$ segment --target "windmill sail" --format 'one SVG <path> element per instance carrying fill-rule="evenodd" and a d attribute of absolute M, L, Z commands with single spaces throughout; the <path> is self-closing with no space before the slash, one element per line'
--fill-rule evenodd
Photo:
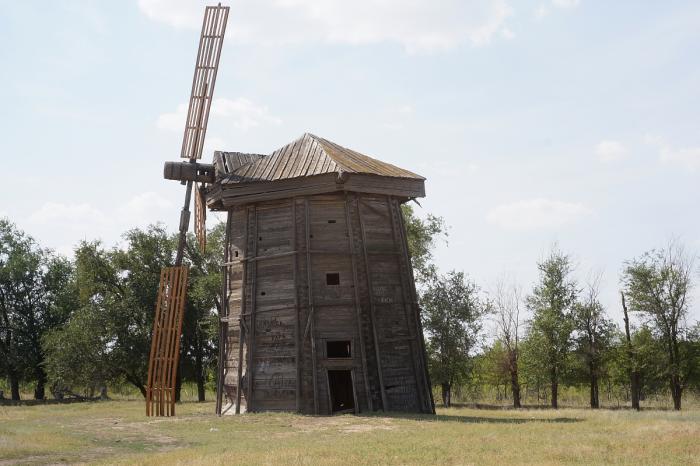
<path fill-rule="evenodd" d="M 180 218 L 179 239 L 174 267 L 164 268 L 161 273 L 153 329 L 146 390 L 146 413 L 150 416 L 171 416 L 175 414 L 175 389 L 180 347 L 180 342 L 186 297 L 188 269 L 182 262 L 190 215 L 189 208 L 193 185 L 193 181 L 187 181 L 185 199 Z M 201 158 L 223 40 L 230 8 L 219 5 L 206 7 L 201 33 L 181 153 L 181 157 L 188 159 L 192 163 Z M 195 185 L 195 229 L 200 249 L 205 250 L 205 228 L 206 206 L 202 191 Z"/>
<path fill-rule="evenodd" d="M 193 80 L 190 100 L 180 157 L 196 161 L 201 157 L 215 84 L 217 71 L 228 17 L 229 7 L 223 7 L 219 5 L 206 7 Z"/>

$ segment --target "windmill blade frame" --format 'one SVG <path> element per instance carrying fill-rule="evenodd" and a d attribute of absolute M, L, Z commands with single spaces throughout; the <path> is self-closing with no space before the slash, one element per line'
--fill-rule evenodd
<path fill-rule="evenodd" d="M 189 205 L 194 181 L 187 181 L 184 204 L 181 210 L 177 251 L 174 266 L 162 269 L 161 273 L 154 319 L 146 392 L 146 416 L 175 416 L 176 386 L 182 328 L 187 292 L 188 266 L 182 264 L 190 216 Z M 193 164 L 201 158 L 228 16 L 229 6 L 207 6 L 204 15 L 181 151 L 181 156 Z M 195 232 L 202 252 L 206 244 L 206 205 L 201 188 L 195 186 Z"/>
<path fill-rule="evenodd" d="M 193 80 L 180 157 L 192 160 L 197 160 L 201 158 L 205 138 L 221 52 L 230 7 L 224 7 L 220 6 L 210 6 L 206 7 L 201 33 Z"/>

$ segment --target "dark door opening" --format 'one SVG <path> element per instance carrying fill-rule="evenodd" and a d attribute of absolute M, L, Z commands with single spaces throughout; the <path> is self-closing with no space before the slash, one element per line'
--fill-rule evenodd
<path fill-rule="evenodd" d="M 354 398 L 354 391 L 351 370 L 328 370 L 328 380 L 331 402 L 331 413 L 354 412 L 355 407 Z"/>

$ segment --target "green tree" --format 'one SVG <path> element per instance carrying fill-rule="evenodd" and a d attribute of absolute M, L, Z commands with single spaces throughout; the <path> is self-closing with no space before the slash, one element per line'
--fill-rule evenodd
<path fill-rule="evenodd" d="M 572 315 L 578 292 L 576 284 L 571 275 L 573 268 L 570 258 L 555 247 L 550 252 L 547 258 L 538 264 L 540 275 L 539 282 L 534 288 L 532 293 L 527 299 L 527 305 L 533 316 L 531 320 L 529 329 L 533 343 L 538 343 L 539 350 L 532 354 L 540 359 L 548 369 L 551 392 L 551 406 L 556 409 L 558 405 L 558 388 L 560 376 L 565 367 L 565 363 L 571 346 L 571 335 L 574 327 Z"/>
<path fill-rule="evenodd" d="M 434 275 L 428 282 L 421 300 L 423 310 L 422 321 L 429 338 L 427 346 L 428 360 L 432 382 L 441 387 L 443 403 L 448 408 L 451 403 L 451 393 L 453 386 L 463 380 L 469 372 L 470 353 L 477 343 L 482 324 L 482 319 L 488 309 L 488 305 L 479 297 L 479 289 L 476 284 L 466 278 L 462 272 L 451 271 L 446 276 Z"/>
<path fill-rule="evenodd" d="M 576 332 L 575 341 L 577 352 L 582 358 L 586 368 L 590 391 L 590 407 L 596 409 L 600 407 L 599 394 L 599 383 L 602 373 L 604 360 L 611 345 L 616 331 L 615 325 L 606 315 L 605 310 L 599 299 L 600 274 L 591 280 L 581 300 L 575 304 L 573 313 L 574 327 Z"/>
<path fill-rule="evenodd" d="M 214 372 L 217 364 L 218 334 L 219 324 L 218 317 L 221 313 L 222 305 L 220 297 L 222 276 L 220 263 L 223 255 L 226 227 L 226 223 L 218 223 L 208 232 L 206 252 L 202 253 L 198 247 L 194 235 L 188 235 L 186 258 L 192 265 L 190 270 L 188 296 L 183 326 L 183 340 L 182 347 L 183 373 L 192 376 L 197 386 L 199 401 L 205 401 L 205 385 L 209 374 Z"/>
<path fill-rule="evenodd" d="M 138 229 L 131 230 L 124 234 L 125 245 L 121 248 L 106 249 L 98 242 L 82 242 L 75 251 L 79 312 L 62 329 L 63 333 L 45 339 L 44 349 L 51 353 L 51 372 L 55 378 L 54 382 L 70 386 L 78 386 L 82 384 L 103 383 L 116 380 L 124 380 L 138 388 L 144 396 L 153 319 L 161 268 L 172 264 L 174 245 L 173 237 L 167 233 L 163 226 L 155 225 L 144 230 Z M 87 344 L 92 346 L 91 355 L 79 358 L 72 354 L 76 348 L 84 348 Z M 61 368 L 73 368 L 69 371 L 61 372 Z"/>
<path fill-rule="evenodd" d="M 66 392 L 75 394 L 81 392 L 91 397 L 97 389 L 106 395 L 106 387 L 108 382 L 117 378 L 120 372 L 111 358 L 111 341 L 110 322 L 106 314 L 92 304 L 87 304 L 72 313 L 70 320 L 67 324 L 44 335 L 43 344 L 46 355 L 46 369 L 55 397 L 61 398 Z"/>
<path fill-rule="evenodd" d="M 412 206 L 403 203 L 402 210 L 407 238 L 408 248 L 416 281 L 420 284 L 424 284 L 428 281 L 437 273 L 435 265 L 431 262 L 433 258 L 432 251 L 439 239 L 447 240 L 447 227 L 443 218 L 431 214 L 427 214 L 426 218 L 422 219 L 417 216 Z"/>
<path fill-rule="evenodd" d="M 72 266 L 67 260 L 39 247 L 36 242 L 5 219 L 0 219 L 0 370 L 9 378 L 12 399 L 19 399 L 19 382 L 23 379 L 36 381 L 34 395 L 36 399 L 44 399 L 45 393 L 46 373 L 44 369 L 44 354 L 41 344 L 42 337 L 49 331 L 65 322 L 74 304 L 75 298 Z"/>
<path fill-rule="evenodd" d="M 622 278 L 631 311 L 642 315 L 654 331 L 655 335 L 663 342 L 667 356 L 666 372 L 675 410 L 681 410 L 682 394 L 688 383 L 692 369 L 688 363 L 688 355 L 682 348 L 692 346 L 684 343 L 690 341 L 691 334 L 686 324 L 690 297 L 689 293 L 693 285 L 692 277 L 694 270 L 694 257 L 688 254 L 680 243 L 671 241 L 665 249 L 649 251 L 641 256 L 626 263 Z"/>

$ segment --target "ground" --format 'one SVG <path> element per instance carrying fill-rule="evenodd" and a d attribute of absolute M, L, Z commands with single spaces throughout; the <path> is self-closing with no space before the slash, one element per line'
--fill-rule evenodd
<path fill-rule="evenodd" d="M 700 410 L 694 409 L 685 412 L 608 410 L 595 411 L 579 409 L 544 410 L 440 409 L 438 416 L 355 416 L 317 417 L 286 414 L 253 414 L 216 418 L 213 403 L 182 403 L 175 418 L 146 418 L 142 401 L 108 401 L 62 405 L 0 406 L 0 465 L 86 463 L 111 464 L 425 464 L 632 464 L 636 465 L 679 464 L 700 464 Z"/>

